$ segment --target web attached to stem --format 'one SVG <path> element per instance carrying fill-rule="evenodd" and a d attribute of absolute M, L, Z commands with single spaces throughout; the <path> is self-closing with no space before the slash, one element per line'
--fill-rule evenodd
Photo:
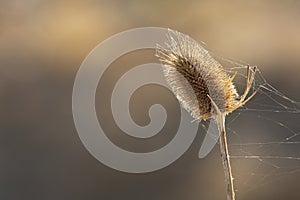
<path fill-rule="evenodd" d="M 300 103 L 288 97 L 270 84 L 262 74 L 258 67 L 250 94 L 257 91 L 255 97 L 245 105 L 232 113 L 228 115 L 226 125 L 230 152 L 236 189 L 243 192 L 249 192 L 270 184 L 276 184 L 277 181 L 285 177 L 300 173 L 300 126 L 299 122 L 300 116 Z M 234 82 L 240 94 L 245 86 L 247 64 L 235 61 L 215 55 L 210 52 L 217 60 L 221 62 L 227 72 L 231 74 L 238 72 Z"/>

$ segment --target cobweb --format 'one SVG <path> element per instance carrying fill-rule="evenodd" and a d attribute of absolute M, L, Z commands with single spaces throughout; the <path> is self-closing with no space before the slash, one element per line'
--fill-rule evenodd
<path fill-rule="evenodd" d="M 256 96 L 244 106 L 240 108 L 228 116 L 226 126 L 229 144 L 229 149 L 231 157 L 236 189 L 240 192 L 249 192 L 266 185 L 273 184 L 284 177 L 293 175 L 300 172 L 300 126 L 299 122 L 300 116 L 300 103 L 290 98 L 278 90 L 269 83 L 260 71 L 258 66 L 254 81 L 249 96 L 253 92 L 257 91 Z M 226 58 L 210 52 L 224 67 L 226 71 L 230 74 L 238 73 L 233 83 L 237 86 L 239 94 L 243 93 L 246 82 L 246 77 L 247 63 Z"/>

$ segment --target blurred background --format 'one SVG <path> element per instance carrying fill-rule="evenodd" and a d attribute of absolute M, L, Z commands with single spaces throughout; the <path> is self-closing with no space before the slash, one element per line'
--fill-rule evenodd
<path fill-rule="evenodd" d="M 91 156 L 80 141 L 73 122 L 71 105 L 72 89 L 76 73 L 87 54 L 98 44 L 112 35 L 131 28 L 150 26 L 171 28 L 187 34 L 199 41 L 203 41 L 214 52 L 258 66 L 270 84 L 294 100 L 300 100 L 299 86 L 300 82 L 300 1 L 292 0 L 254 1 L 155 1 L 136 0 L 130 1 L 115 0 L 111 1 L 89 0 L 81 1 L 59 0 L 0 0 L 0 189 L 0 199 L 124 199 L 167 200 L 225 199 L 225 188 L 224 177 L 218 147 L 214 148 L 213 152 L 202 161 L 196 157 L 206 131 L 200 130 L 195 142 L 181 158 L 167 168 L 147 174 L 127 174 L 113 170 L 103 165 Z M 270 168 L 262 166 L 259 172 L 252 172 L 252 168 L 257 169 L 257 163 L 251 163 L 243 159 L 233 161 L 233 169 L 236 173 L 237 199 L 276 200 L 284 199 L 295 200 L 300 199 L 299 184 L 300 184 L 299 161 L 289 164 L 282 173 L 277 171 L 264 182 L 259 177 L 274 169 L 276 165 Z M 131 109 L 134 120 L 140 124 L 147 124 L 147 108 L 152 104 L 158 102 L 165 106 L 171 118 L 161 132 L 145 145 L 123 136 L 112 121 L 102 122 L 114 132 L 110 137 L 119 145 L 134 151 L 147 151 L 161 147 L 171 139 L 178 125 L 178 104 L 172 94 L 157 86 L 150 88 L 145 87 L 134 95 Z M 230 128 L 240 134 L 251 135 L 253 131 L 256 138 L 262 137 L 271 142 L 271 137 L 280 135 L 288 136 L 287 127 L 281 130 L 273 120 L 268 124 L 259 118 L 257 113 L 242 114 L 239 124 L 234 122 Z M 142 52 L 131 53 L 122 57 L 113 63 L 104 84 L 108 88 L 125 71 L 135 65 L 155 61 L 154 51 L 146 50 Z M 281 116 L 295 132 L 300 130 L 299 115 L 287 113 Z M 283 150 L 280 145 L 275 151 L 296 157 L 299 150 L 299 145 Z M 97 103 L 98 119 L 104 118 L 108 112 L 104 105 Z M 253 180 L 246 177 L 246 173 L 255 176 Z M 101 98 L 101 87 L 95 99 Z M 247 136 L 239 135 L 244 138 L 251 140 Z M 252 191 L 246 190 L 256 186 Z"/>

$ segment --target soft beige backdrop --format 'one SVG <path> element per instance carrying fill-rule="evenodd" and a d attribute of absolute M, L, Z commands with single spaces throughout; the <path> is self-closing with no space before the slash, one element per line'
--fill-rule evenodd
<path fill-rule="evenodd" d="M 98 199 L 109 200 L 126 199 L 167 200 L 225 199 L 225 188 L 223 174 L 218 149 L 214 150 L 210 156 L 201 161 L 196 158 L 203 135 L 198 137 L 197 141 L 185 156 L 169 167 L 160 171 L 148 174 L 136 175 L 120 173 L 103 166 L 88 153 L 80 142 L 74 127 L 71 110 L 71 98 L 73 82 L 77 71 L 85 56 L 99 43 L 114 34 L 131 28 L 149 26 L 168 27 L 188 34 L 197 40 L 205 42 L 210 49 L 220 54 L 247 62 L 258 66 L 270 83 L 293 99 L 300 100 L 299 86 L 300 60 L 300 1 L 295 0 L 251 1 L 155 1 L 138 0 L 132 1 L 104 1 L 88 0 L 84 1 L 52 0 L 47 1 L 37 0 L 1 0 L 0 5 L 0 170 L 1 199 Z M 266 185 L 261 184 L 253 191 L 247 193 L 245 188 L 255 185 L 256 181 L 250 181 L 237 192 L 238 199 L 277 200 L 283 199 L 296 200 L 300 198 L 299 185 L 300 176 L 298 172 L 277 179 Z M 129 65 L 134 59 L 139 64 L 148 55 L 147 60 L 155 59 L 150 51 L 145 51 L 144 56 L 126 57 L 123 63 L 115 63 L 116 66 Z M 299 115 L 292 115 L 290 123 L 299 131 Z M 233 166 L 236 171 L 247 166 L 241 160 Z M 160 146 L 167 140 L 163 135 L 162 140 L 155 142 L 151 145 Z M 243 173 L 239 172 L 237 183 L 244 183 Z M 144 108 L 140 100 L 137 107 L 136 111 Z M 249 131 L 249 120 L 242 124 Z M 136 116 L 146 117 L 138 112 Z M 167 96 L 164 103 L 168 105 Z M 98 107 L 101 112 L 101 102 Z M 299 147 L 292 150 L 299 151 Z M 299 162 L 293 166 L 299 166 Z"/>

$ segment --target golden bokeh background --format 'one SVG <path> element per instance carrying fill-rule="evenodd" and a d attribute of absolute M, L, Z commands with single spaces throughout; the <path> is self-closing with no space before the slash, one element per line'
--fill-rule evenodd
<path fill-rule="evenodd" d="M 72 87 L 77 70 L 85 57 L 96 45 L 112 35 L 131 28 L 152 26 L 171 28 L 187 34 L 199 41 L 203 41 L 214 52 L 245 61 L 259 67 L 269 82 L 275 87 L 293 99 L 300 100 L 299 86 L 300 62 L 300 1 L 295 0 L 243 1 L 232 0 L 228 1 L 174 1 L 140 0 L 126 1 L 116 0 L 112 1 L 90 0 L 82 1 L 60 0 L 30 0 L 26 1 L 16 0 L 1 0 L 0 5 L 0 142 L 0 162 L 1 186 L 0 199 L 127 199 L 125 200 L 146 199 L 164 200 L 225 199 L 225 187 L 222 168 L 217 147 L 205 160 L 198 160 L 197 155 L 203 136 L 199 136 L 197 144 L 193 145 L 186 154 L 172 165 L 162 170 L 148 174 L 125 174 L 108 168 L 101 164 L 90 155 L 81 143 L 74 126 L 71 107 Z M 294 200 L 300 199 L 299 185 L 300 172 L 282 177 L 266 185 L 262 185 L 250 192 L 237 191 L 238 199 L 277 200 L 285 199 Z M 293 115 L 291 121 L 299 131 L 298 118 Z M 245 164 L 239 162 L 235 169 L 242 168 Z M 129 56 L 123 63 L 129 63 L 133 58 Z M 136 61 L 144 61 L 141 55 Z M 247 184 L 256 185 L 255 181 L 251 181 Z"/>

